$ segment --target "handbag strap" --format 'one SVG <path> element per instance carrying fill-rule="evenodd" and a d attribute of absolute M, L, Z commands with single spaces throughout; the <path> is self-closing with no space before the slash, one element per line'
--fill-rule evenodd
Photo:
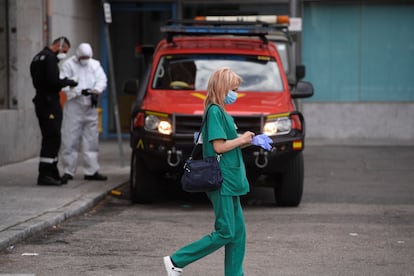
<path fill-rule="evenodd" d="M 211 107 L 214 104 L 210 104 L 202 121 L 202 123 L 196 139 L 196 143 L 193 148 L 190 156 L 190 159 L 192 159 L 197 145 L 198 145 L 199 138 L 201 134 L 203 127 L 207 120 L 207 118 L 208 112 Z"/>

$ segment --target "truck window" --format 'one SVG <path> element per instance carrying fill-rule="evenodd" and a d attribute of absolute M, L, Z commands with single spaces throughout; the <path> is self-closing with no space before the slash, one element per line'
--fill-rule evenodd
<path fill-rule="evenodd" d="M 220 67 L 225 66 L 232 68 L 238 74 L 242 77 L 243 81 L 238 91 L 278 92 L 283 91 L 283 84 L 279 69 L 275 59 L 271 57 L 267 56 L 239 55 L 224 55 L 199 54 L 195 55 L 167 55 L 160 58 L 152 83 L 152 89 L 174 90 L 175 89 L 206 90 L 209 77 L 213 71 Z"/>
<path fill-rule="evenodd" d="M 276 46 L 281 60 L 286 74 L 290 73 L 289 72 L 289 65 L 287 45 L 285 42 L 274 42 Z"/>

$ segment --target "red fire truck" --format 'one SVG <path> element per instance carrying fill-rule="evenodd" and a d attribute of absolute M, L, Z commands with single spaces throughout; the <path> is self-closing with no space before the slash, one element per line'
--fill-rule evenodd
<path fill-rule="evenodd" d="M 127 82 L 124 91 L 138 94 L 132 110 L 130 126 L 130 145 L 132 149 L 130 185 L 132 201 L 140 203 L 151 202 L 157 194 L 157 186 L 163 183 L 175 183 L 179 188 L 179 180 L 183 170 L 183 165 L 194 145 L 194 133 L 199 130 L 201 124 L 208 79 L 213 71 L 222 66 L 230 67 L 242 77 L 243 81 L 239 88 L 238 99 L 234 104 L 226 106 L 226 111 L 233 116 L 240 134 L 248 130 L 258 134 L 264 133 L 272 139 L 272 151 L 266 151 L 254 145 L 243 149 L 243 154 L 250 186 L 263 186 L 273 189 L 277 206 L 297 206 L 301 202 L 304 179 L 304 167 L 303 154 L 305 134 L 305 120 L 301 112 L 297 110 L 294 99 L 313 96 L 313 88 L 311 84 L 301 80 L 304 76 L 304 67 L 299 65 L 293 82 L 286 77 L 286 70 L 277 49 L 277 44 L 269 40 L 269 34 L 283 34 L 288 42 L 289 36 L 286 23 L 269 24 L 265 22 L 250 22 L 215 20 L 182 20 L 171 22 L 160 30 L 166 34 L 166 38 L 159 42 L 153 53 L 153 57 L 146 74 L 137 87 L 137 81 Z"/>

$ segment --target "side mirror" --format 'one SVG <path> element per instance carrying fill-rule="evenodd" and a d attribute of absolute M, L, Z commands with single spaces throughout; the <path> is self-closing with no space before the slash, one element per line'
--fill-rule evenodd
<path fill-rule="evenodd" d="M 299 81 L 296 86 L 291 92 L 291 97 L 294 98 L 305 98 L 313 96 L 314 91 L 313 86 L 310 82 L 303 81 Z"/>
<path fill-rule="evenodd" d="M 124 83 L 123 88 L 123 92 L 130 95 L 136 95 L 139 89 L 139 80 L 133 79 L 132 80 L 128 80 L 125 82 Z"/>
<path fill-rule="evenodd" d="M 303 79 L 305 77 L 306 71 L 305 65 L 296 65 L 296 79 L 299 80 Z"/>

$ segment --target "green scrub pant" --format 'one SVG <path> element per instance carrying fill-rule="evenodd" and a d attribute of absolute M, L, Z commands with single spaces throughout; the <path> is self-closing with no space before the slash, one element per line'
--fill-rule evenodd
<path fill-rule="evenodd" d="M 215 215 L 215 231 L 197 241 L 183 247 L 173 254 L 171 258 L 176 267 L 183 268 L 189 264 L 198 260 L 224 246 L 225 246 L 225 276 L 244 276 L 242 265 L 245 253 L 245 246 L 246 238 L 245 225 L 240 200 L 238 196 L 222 196 L 218 190 L 213 192 L 208 192 L 207 195 L 212 203 Z"/>

